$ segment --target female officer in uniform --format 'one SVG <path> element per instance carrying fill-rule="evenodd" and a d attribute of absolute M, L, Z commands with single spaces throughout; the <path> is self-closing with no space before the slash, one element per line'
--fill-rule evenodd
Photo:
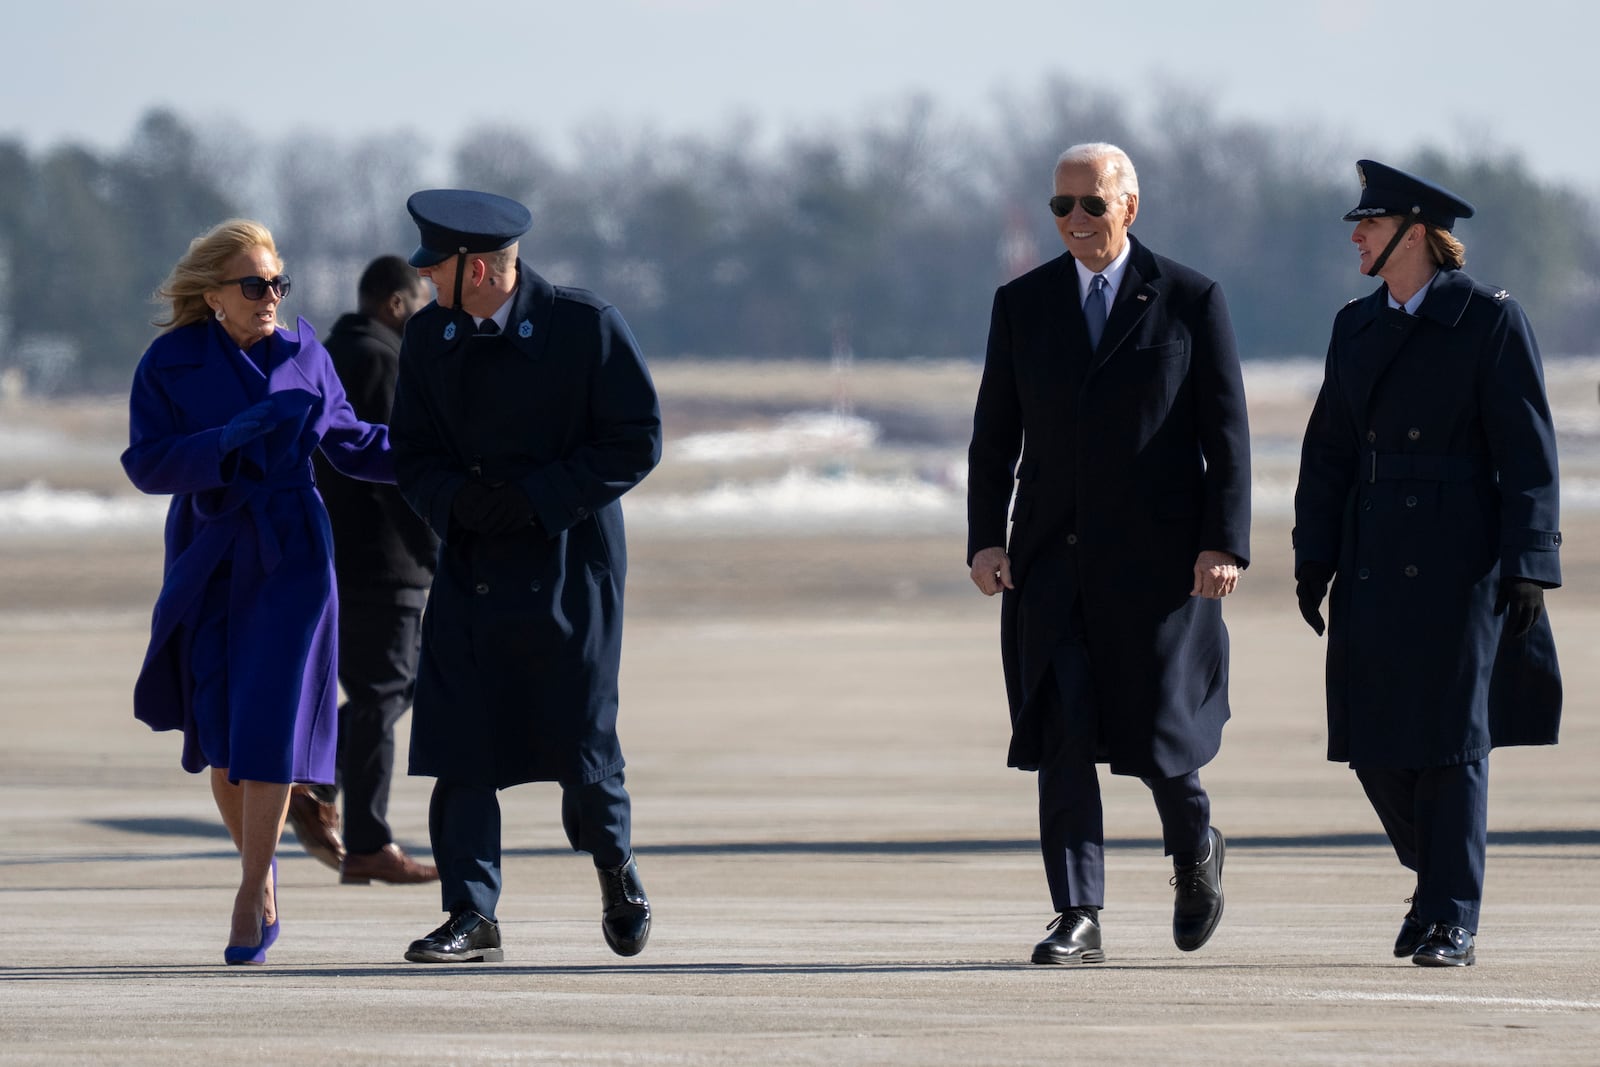
<path fill-rule="evenodd" d="M 1543 610 L 1543 590 L 1560 585 L 1556 451 L 1537 343 L 1520 306 L 1506 291 L 1478 284 L 1461 270 L 1465 250 L 1450 231 L 1473 208 L 1443 187 L 1365 159 L 1357 164 L 1364 193 L 1349 214 L 1362 273 L 1383 280 L 1377 291 L 1342 308 L 1334 323 L 1321 390 L 1306 431 L 1295 503 L 1295 570 L 1300 611 L 1319 636 L 1325 630 L 1320 607 L 1331 581 L 1326 680 L 1330 759 L 1351 764 L 1404 866 L 1416 873 L 1416 888 L 1393 951 L 1426 967 L 1472 965 L 1487 850 L 1487 752 L 1500 745 L 1556 743 L 1562 693 L 1551 629 Z"/>

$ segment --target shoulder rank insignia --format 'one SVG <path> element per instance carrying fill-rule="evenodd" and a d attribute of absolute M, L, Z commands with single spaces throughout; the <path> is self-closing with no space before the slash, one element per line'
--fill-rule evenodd
<path fill-rule="evenodd" d="M 443 332 L 443 340 L 450 341 L 454 339 L 457 331 L 455 322 L 449 322 L 446 326 Z"/>
<path fill-rule="evenodd" d="M 531 322 L 525 319 L 518 325 L 518 337 L 525 339 L 531 337 L 533 330 Z"/>
<path fill-rule="evenodd" d="M 1501 289 L 1492 294 L 1493 299 L 1499 300 L 1503 301 L 1509 297 L 1509 293 L 1506 289 Z"/>

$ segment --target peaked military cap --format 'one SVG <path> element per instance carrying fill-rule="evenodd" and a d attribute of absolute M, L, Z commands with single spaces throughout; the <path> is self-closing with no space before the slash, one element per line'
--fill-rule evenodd
<path fill-rule="evenodd" d="M 1451 230 L 1458 218 L 1471 218 L 1474 213 L 1473 207 L 1455 194 L 1429 181 L 1389 166 L 1369 160 L 1359 160 L 1356 165 L 1363 192 L 1359 204 L 1343 216 L 1344 221 L 1357 221 L 1364 218 L 1384 216 L 1405 216 Z"/>
<path fill-rule="evenodd" d="M 408 259 L 413 267 L 433 266 L 458 253 L 491 252 L 507 247 L 531 227 L 531 214 L 525 206 L 509 198 L 482 192 L 453 189 L 435 189 L 416 192 L 407 200 L 407 208 L 419 229 L 420 244 Z"/>

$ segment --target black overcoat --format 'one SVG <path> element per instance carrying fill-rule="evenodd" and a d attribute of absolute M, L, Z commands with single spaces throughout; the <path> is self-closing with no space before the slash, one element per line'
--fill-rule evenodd
<path fill-rule="evenodd" d="M 318 453 L 313 458 L 318 487 L 325 503 L 334 534 L 335 569 L 341 600 L 423 606 L 432 577 L 438 541 L 425 522 L 409 507 L 396 486 L 363 481 L 342 475 Z M 347 313 L 338 318 L 324 343 L 357 418 L 373 424 L 386 424 L 390 421 L 397 376 L 401 337 L 385 324 L 365 314 Z"/>
<path fill-rule="evenodd" d="M 504 333 L 494 338 L 474 337 L 471 317 L 430 304 L 406 324 L 391 432 L 400 489 L 443 542 L 424 620 L 410 753 L 410 773 L 499 787 L 540 780 L 591 784 L 623 768 L 616 726 L 626 553 L 620 496 L 644 478 L 660 458 L 661 432 L 657 396 L 637 344 L 618 310 L 586 291 L 551 285 L 518 261 L 519 283 Z M 456 493 L 473 477 L 518 483 L 536 507 L 537 525 L 502 537 L 461 532 L 450 520 Z"/>
<path fill-rule="evenodd" d="M 1041 760 L 1041 714 L 1087 715 L 1096 723 L 1097 758 L 1117 773 L 1170 778 L 1199 768 L 1216 754 L 1228 712 L 1228 640 L 1218 601 L 1189 596 L 1196 557 L 1204 549 L 1228 552 L 1249 564 L 1249 438 L 1241 372 L 1223 294 L 1212 280 L 1146 249 L 1132 238 L 1130 258 L 1098 350 L 1090 351 L 1074 261 L 1068 253 L 1002 286 L 996 294 L 969 455 L 969 561 L 978 550 L 1006 544 L 1007 507 L 1016 488 L 1008 550 L 1015 589 L 1002 594 L 1002 652 L 1012 724 L 1009 765 L 1034 770 Z M 1061 708 L 1047 683 L 1074 603 L 1081 604 L 1095 708 Z"/>
<path fill-rule="evenodd" d="M 1330 759 L 1361 768 L 1420 768 L 1474 761 L 1499 745 L 1555 743 L 1559 727 L 1561 684 L 1548 614 L 1525 639 L 1509 639 L 1493 606 L 1501 577 L 1522 577 L 1549 588 L 1560 585 L 1556 446 L 1537 345 L 1521 307 L 1506 292 L 1479 285 L 1460 270 L 1439 272 L 1415 316 L 1388 307 L 1387 286 L 1346 306 L 1335 319 L 1320 393 L 1307 427 L 1295 503 L 1295 568 L 1311 560 L 1337 569 L 1330 596 L 1326 679 Z"/>

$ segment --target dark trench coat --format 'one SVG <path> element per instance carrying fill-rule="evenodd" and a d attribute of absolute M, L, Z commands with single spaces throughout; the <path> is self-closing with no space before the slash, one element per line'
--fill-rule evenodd
<path fill-rule="evenodd" d="M 1218 752 L 1228 706 L 1228 639 L 1218 601 L 1189 596 L 1196 557 L 1204 548 L 1227 552 L 1249 565 L 1249 439 L 1241 372 L 1223 295 L 1212 280 L 1146 249 L 1130 237 L 1133 249 L 1098 351 L 1089 349 L 1074 260 L 1066 254 L 1002 286 L 996 294 L 969 455 L 969 561 L 979 549 L 1006 544 L 1006 508 L 1016 487 L 1008 551 L 1015 588 L 1002 597 L 1002 654 L 1012 725 L 1009 766 L 1036 770 L 1042 758 L 1042 714 L 1094 719 L 1098 760 L 1120 774 L 1170 778 L 1199 768 Z M 1068 612 L 1080 603 L 1095 707 L 1060 707 L 1049 684 Z"/>
<path fill-rule="evenodd" d="M 1422 768 L 1474 761 L 1501 745 L 1556 743 L 1563 695 L 1548 614 L 1525 639 L 1510 639 L 1494 606 L 1501 577 L 1525 578 L 1548 588 L 1560 585 L 1556 444 L 1536 341 L 1521 308 L 1506 292 L 1479 285 L 1460 270 L 1438 273 L 1415 316 L 1387 307 L 1387 286 L 1346 306 L 1335 319 L 1322 387 L 1306 430 L 1295 504 L 1295 569 L 1310 560 L 1338 569 L 1329 598 L 1327 669 L 1328 757 L 1361 768 Z"/>
<path fill-rule="evenodd" d="M 336 740 L 336 605 L 330 526 L 312 478 L 311 454 L 319 449 L 345 475 L 376 481 L 394 480 L 385 428 L 357 420 L 325 350 L 303 318 L 294 333 L 277 330 L 271 372 L 264 376 L 213 321 L 195 323 L 159 336 L 149 347 L 136 370 L 130 401 L 130 443 L 121 460 L 131 483 L 146 493 L 172 494 L 166 523 L 164 581 L 154 610 L 149 647 L 134 689 L 135 716 L 157 730 L 184 730 L 183 767 L 196 772 L 206 766 L 196 735 L 189 636 L 199 598 L 223 561 L 230 561 L 226 679 L 233 748 L 228 769 L 234 780 L 332 782 Z M 274 430 L 223 456 L 218 448 L 222 428 L 236 413 L 269 396 L 281 421 Z"/>
<path fill-rule="evenodd" d="M 476 339 L 470 316 L 432 304 L 413 316 L 406 328 L 391 428 L 401 492 L 443 541 L 425 617 L 412 724 L 410 773 L 502 788 L 529 781 L 593 783 L 623 768 L 616 727 L 627 555 L 620 497 L 652 469 L 660 458 L 661 432 L 657 396 L 637 344 L 619 312 L 587 291 L 553 286 L 518 261 L 519 284 L 503 334 Z M 501 537 L 464 532 L 450 521 L 455 494 L 474 476 L 519 484 L 536 507 L 537 526 Z"/>

